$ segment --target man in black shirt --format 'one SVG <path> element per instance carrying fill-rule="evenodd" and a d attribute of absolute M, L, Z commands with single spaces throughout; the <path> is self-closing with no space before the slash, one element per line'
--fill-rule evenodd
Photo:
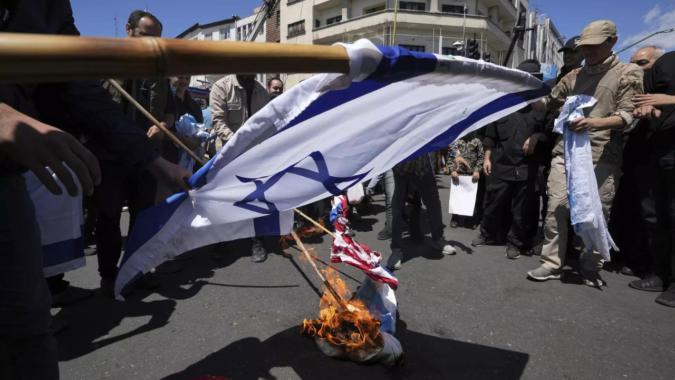
<path fill-rule="evenodd" d="M 563 58 L 564 66 L 560 70 L 560 72 L 556 78 L 545 81 L 549 86 L 553 87 L 565 76 L 570 72 L 581 67 L 584 59 L 582 51 L 578 47 L 581 37 L 579 36 L 574 36 L 567 41 L 563 48 L 559 49 L 557 53 L 563 53 Z"/>
<path fill-rule="evenodd" d="M 632 114 L 636 117 L 648 120 L 647 129 L 647 145 L 651 153 L 648 162 L 649 182 L 638 182 L 638 188 L 642 203 L 642 212 L 653 260 L 654 274 L 630 283 L 631 287 L 639 290 L 661 292 L 655 301 L 666 306 L 675 307 L 675 244 L 673 240 L 675 235 L 675 52 L 670 52 L 658 59 L 650 71 L 646 72 L 644 80 L 644 95 L 638 95 L 633 101 L 637 107 Z"/>
<path fill-rule="evenodd" d="M 480 233 L 472 242 L 473 246 L 478 247 L 489 244 L 494 244 L 504 216 L 504 212 L 509 206 L 513 213 L 512 225 L 507 237 L 506 257 L 510 259 L 520 258 L 520 253 L 531 248 L 530 224 L 537 222 L 533 220 L 534 192 L 539 169 L 539 161 L 535 155 L 535 149 L 539 142 L 547 140 L 544 134 L 546 119 L 544 114 L 534 111 L 528 106 L 516 112 L 488 125 L 483 143 L 485 152 L 484 171 L 489 178 L 486 193 L 484 216 L 480 228 Z M 540 75 L 540 64 L 535 60 L 527 60 L 519 65 L 518 70 Z"/>

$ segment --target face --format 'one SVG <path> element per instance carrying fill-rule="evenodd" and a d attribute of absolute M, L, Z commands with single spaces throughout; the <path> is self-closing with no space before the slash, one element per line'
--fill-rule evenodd
<path fill-rule="evenodd" d="M 582 48 L 583 55 L 585 60 L 588 65 L 596 65 L 601 63 L 611 55 L 613 46 L 615 45 L 618 38 L 617 36 L 613 36 L 600 44 L 596 45 L 583 45 Z"/>
<path fill-rule="evenodd" d="M 651 68 L 656 60 L 655 53 L 655 49 L 650 47 L 651 48 L 644 48 L 639 50 L 631 57 L 630 62 L 636 64 L 642 68 L 643 70 L 647 70 Z"/>
<path fill-rule="evenodd" d="M 161 37 L 162 33 L 162 30 L 158 23 L 153 22 L 150 18 L 145 17 L 140 20 L 137 28 L 132 29 L 130 24 L 126 23 L 126 32 L 129 37 Z"/>
<path fill-rule="evenodd" d="M 563 51 L 563 59 L 565 67 L 572 68 L 580 67 L 582 62 L 583 62 L 584 56 L 581 50 L 577 49 L 578 50 L 567 50 Z"/>
<path fill-rule="evenodd" d="M 191 78 L 190 76 L 183 76 L 179 77 L 172 77 L 171 80 L 171 84 L 179 90 L 181 91 L 185 91 L 189 86 Z"/>
<path fill-rule="evenodd" d="M 268 90 L 270 94 L 279 94 L 283 93 L 283 83 L 279 80 L 274 80 L 270 83 L 270 88 L 269 86 Z"/>
<path fill-rule="evenodd" d="M 254 79 L 254 75 L 250 75 L 247 74 L 243 75 L 237 75 L 237 79 L 239 83 L 243 86 L 249 85 L 253 84 Z"/>

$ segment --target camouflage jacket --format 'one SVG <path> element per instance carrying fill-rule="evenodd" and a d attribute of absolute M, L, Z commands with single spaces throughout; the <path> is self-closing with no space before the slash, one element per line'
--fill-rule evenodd
<path fill-rule="evenodd" d="M 480 138 L 475 137 L 470 140 L 460 139 L 449 145 L 448 150 L 447 164 L 450 172 L 456 171 L 460 174 L 465 175 L 471 175 L 475 172 L 481 172 L 484 160 L 484 149 Z M 467 169 L 463 164 L 458 169 L 454 159 L 459 156 L 464 157 L 472 168 L 472 170 Z"/>
<path fill-rule="evenodd" d="M 560 108 L 569 96 L 582 94 L 592 96 L 597 100 L 596 105 L 585 109 L 585 117 L 590 118 L 604 118 L 617 115 L 623 119 L 623 126 L 610 130 L 589 130 L 594 163 L 604 163 L 622 166 L 622 134 L 633 122 L 632 112 L 635 107 L 631 99 L 637 94 L 643 94 L 643 71 L 638 65 L 621 62 L 614 52 L 605 62 L 592 66 L 588 65 L 570 72 L 554 87 L 550 95 L 544 99 L 544 103 L 548 109 L 553 110 Z M 553 156 L 560 156 L 564 154 L 562 134 L 557 139 L 553 152 Z"/>

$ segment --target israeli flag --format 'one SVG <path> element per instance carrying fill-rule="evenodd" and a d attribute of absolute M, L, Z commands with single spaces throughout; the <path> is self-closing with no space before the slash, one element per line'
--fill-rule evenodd
<path fill-rule="evenodd" d="M 292 227 L 294 208 L 334 195 L 390 169 L 399 163 L 445 147 L 460 137 L 524 107 L 548 94 L 551 88 L 529 74 L 481 61 L 423 53 L 410 52 L 400 47 L 377 47 L 366 39 L 350 45 L 342 44 L 350 56 L 350 74 L 321 74 L 307 79 L 274 100 L 248 120 L 214 158 L 190 179 L 191 191 L 177 194 L 139 215 L 131 233 L 115 286 L 117 297 L 124 286 L 161 263 L 189 250 L 220 242 L 255 236 L 288 234 Z"/>

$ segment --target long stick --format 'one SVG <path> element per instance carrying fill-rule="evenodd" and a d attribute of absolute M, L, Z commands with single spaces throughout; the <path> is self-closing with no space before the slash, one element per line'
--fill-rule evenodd
<path fill-rule="evenodd" d="M 108 79 L 111 85 L 117 89 L 120 93 L 152 122 L 162 130 L 166 134 L 177 144 L 199 163 L 202 165 L 206 164 L 192 151 L 188 148 L 174 135 L 155 118 L 142 106 L 125 90 L 113 79 Z"/>
<path fill-rule="evenodd" d="M 218 41 L 206 41 L 144 37 L 138 38 L 102 38 L 25 34 L 0 33 L 0 83 L 34 83 L 113 78 L 151 78 L 203 74 L 308 73 L 350 73 L 349 57 L 344 47 L 334 46 Z"/>
<path fill-rule="evenodd" d="M 324 277 L 314 262 L 313 258 L 311 257 L 298 236 L 295 231 L 291 231 L 291 234 L 295 240 L 301 250 L 305 256 L 311 264 L 323 283 L 337 302 L 339 306 L 343 311 L 348 312 L 349 310 L 346 303 L 344 301 L 337 293 L 330 283 Z"/>
<path fill-rule="evenodd" d="M 295 212 L 302 216 L 313 224 L 318 227 L 331 236 L 334 237 L 334 234 L 314 220 L 299 210 L 300 209 L 294 208 Z"/>

